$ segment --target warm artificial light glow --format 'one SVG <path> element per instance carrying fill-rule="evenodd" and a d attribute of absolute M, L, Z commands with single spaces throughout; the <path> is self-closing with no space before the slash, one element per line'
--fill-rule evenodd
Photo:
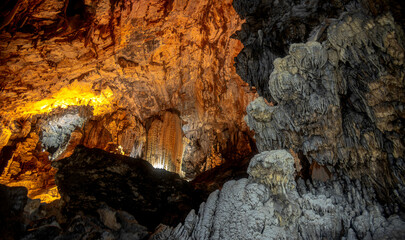
<path fill-rule="evenodd" d="M 60 195 L 58 190 L 57 187 L 58 186 L 55 186 L 51 188 L 46 190 L 44 193 L 34 196 L 33 195 L 33 199 L 40 199 L 41 203 L 50 203 L 56 200 L 60 199 Z"/>
<path fill-rule="evenodd" d="M 50 113 L 53 109 L 62 108 L 67 108 L 70 106 L 89 106 L 93 107 L 93 116 L 101 115 L 112 111 L 113 92 L 110 87 L 98 92 L 92 89 L 92 83 L 81 83 L 75 82 L 70 85 L 61 89 L 50 97 L 33 103 L 29 103 L 24 106 L 17 108 L 15 115 L 10 115 L 11 119 L 7 119 L 11 122 L 15 119 L 22 117 L 31 116 L 39 114 L 45 114 Z M 9 165 L 5 169 L 0 177 L 0 183 L 9 186 L 22 186 L 28 188 L 28 197 L 41 200 L 41 202 L 48 203 L 60 198 L 60 197 L 57 187 L 53 184 L 49 184 L 44 179 L 37 177 L 39 176 L 37 172 L 28 172 L 18 180 L 11 180 L 11 176 L 17 171 L 21 171 L 20 167 L 20 163 L 10 166 L 13 162 L 13 158 L 8 161 Z M 0 150 L 7 144 L 13 132 L 7 127 L 0 126 Z M 29 157 L 33 157 L 30 155 L 25 153 L 26 149 L 23 149 L 22 152 Z M 120 153 L 124 153 L 121 146 Z M 53 176 L 50 172 L 48 176 Z"/>
<path fill-rule="evenodd" d="M 181 121 L 180 117 L 176 114 L 171 112 L 165 112 L 162 117 L 153 121 L 148 132 L 148 140 L 147 145 L 146 160 L 152 164 L 156 168 L 166 169 L 165 170 L 182 174 L 181 167 L 182 163 L 183 151 L 183 135 L 181 125 Z"/>
<path fill-rule="evenodd" d="M 152 166 L 155 168 L 160 169 L 164 169 L 164 165 L 161 163 L 157 163 Z"/>
<path fill-rule="evenodd" d="M 122 155 L 125 155 L 125 153 L 122 146 L 120 144 L 117 149 L 118 153 Z"/>
<path fill-rule="evenodd" d="M 84 106 L 88 105 L 94 108 L 93 115 L 101 115 L 105 113 L 110 111 L 113 94 L 112 90 L 108 87 L 99 93 L 97 93 L 92 89 L 91 84 L 81 83 L 75 82 L 68 86 L 63 88 L 56 93 L 50 98 L 44 99 L 40 101 L 30 104 L 19 109 L 19 111 L 23 111 L 23 115 L 32 115 L 45 113 L 49 113 L 54 109 L 59 107 L 62 108 L 66 108 L 70 106 Z"/>
<path fill-rule="evenodd" d="M 60 195 L 56 185 L 48 189 L 39 189 L 42 187 L 39 182 L 38 182 L 34 180 L 25 180 L 12 182 L 8 182 L 2 181 L 0 178 L 0 183 L 3 184 L 7 185 L 9 187 L 23 187 L 27 188 L 28 192 L 27 196 L 32 199 L 38 199 L 43 203 L 49 203 L 54 201 L 60 199 Z"/>

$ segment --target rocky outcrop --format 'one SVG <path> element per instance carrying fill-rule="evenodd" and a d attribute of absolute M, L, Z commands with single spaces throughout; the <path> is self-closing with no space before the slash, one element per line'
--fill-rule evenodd
<path fill-rule="evenodd" d="M 147 161 L 109 153 L 98 149 L 89 149 L 82 146 L 76 148 L 74 153 L 69 157 L 53 163 L 58 170 L 55 176 L 56 182 L 61 195 L 61 199 L 66 203 L 64 208 L 69 216 L 75 216 L 80 210 L 88 214 L 94 214 L 100 208 L 103 203 L 117 210 L 123 210 L 135 216 L 141 225 L 147 226 L 151 230 L 160 223 L 170 224 L 176 224 L 185 217 L 190 210 L 197 207 L 201 199 L 198 194 L 187 181 L 181 179 L 177 174 L 153 168 Z"/>
<path fill-rule="evenodd" d="M 235 1 L 234 5 L 242 16 L 247 16 L 247 23 L 238 35 L 247 46 L 238 57 L 237 68 L 243 79 L 257 86 L 264 97 L 258 98 L 248 106 L 246 120 L 249 126 L 255 130 L 255 139 L 260 153 L 253 158 L 248 168 L 249 178 L 225 183 L 222 189 L 211 194 L 206 203 L 202 204 L 198 213 L 191 211 L 183 224 L 173 227 L 161 226 L 151 239 L 390 239 L 401 239 L 405 237 L 403 214 L 404 210 L 403 141 L 400 137 L 404 134 L 402 125 L 404 104 L 403 75 L 404 37 L 402 29 L 396 24 L 391 14 L 384 14 L 374 17 L 369 11 L 374 3 L 368 3 L 368 10 L 355 3 L 335 1 L 329 5 L 322 5 L 323 1 L 312 1 L 290 8 L 276 8 L 288 3 L 276 1 Z M 308 19 L 316 10 L 342 3 L 348 12 L 342 13 L 343 7 L 330 14 L 341 14 L 338 19 L 329 19 L 319 26 L 319 20 L 306 22 L 295 33 L 304 43 L 290 44 L 298 39 L 288 34 L 273 34 L 266 26 L 277 26 L 277 30 L 294 29 L 294 24 L 280 24 L 291 19 Z M 274 40 L 286 37 L 289 42 L 280 42 L 279 56 L 283 56 L 283 48 L 287 56 L 275 59 Z M 351 12 L 354 6 L 361 8 Z M 265 20 L 262 16 L 274 16 Z"/>
<path fill-rule="evenodd" d="M 198 214 L 191 210 L 184 223 L 174 228 L 161 225 L 159 229 L 152 235 L 151 239 L 307 239 L 318 239 L 324 237 L 331 239 L 387 239 L 402 239 L 405 235 L 403 227 L 405 223 L 398 215 L 384 216 L 382 207 L 375 201 L 375 196 L 369 191 L 362 189 L 360 181 L 353 182 L 349 179 L 326 182 L 318 181 L 313 183 L 309 181 L 305 182 L 301 179 L 295 184 L 293 168 L 294 160 L 292 155 L 284 150 L 276 150 L 268 152 L 263 152 L 252 159 L 248 170 L 250 177 L 239 180 L 227 182 L 220 191 L 213 192 L 205 203 L 201 204 Z"/>
<path fill-rule="evenodd" d="M 15 148 L 11 147 L 2 148 L 1 155 L 0 153 L 3 166 L 2 173 L 0 176 L 0 184 L 6 184 L 9 186 L 21 186 L 28 189 L 28 197 L 40 199 L 45 202 L 50 202 L 59 197 L 55 184 L 54 178 L 55 170 L 51 167 L 51 163 L 47 152 L 42 152 L 40 148 L 39 137 L 35 132 L 31 132 L 23 141 L 17 143 Z"/>
<path fill-rule="evenodd" d="M 10 201 L 1 205 L 4 212 L 10 212 L 17 204 L 19 211 L 18 218 L 7 218 L 5 226 L 12 223 L 20 228 L 10 228 L 7 232 L 10 236 L 19 235 L 18 239 L 30 240 L 43 239 L 86 239 L 90 238 L 107 239 L 135 240 L 147 239 L 155 230 L 155 225 L 162 222 L 174 226 L 185 218 L 191 207 L 197 209 L 199 203 L 208 197 L 210 192 L 222 186 L 225 180 L 241 176 L 243 171 L 246 175 L 246 169 L 242 170 L 237 163 L 227 163 L 211 170 L 206 172 L 204 176 L 197 178 L 190 184 L 180 179 L 178 175 L 162 170 L 153 169 L 149 163 L 143 160 L 129 158 L 121 155 L 113 154 L 97 149 L 89 149 L 80 145 L 70 157 L 52 163 L 58 167 L 59 171 L 56 175 L 62 198 L 46 204 L 42 203 L 39 199 L 33 200 L 26 197 L 27 190 L 23 188 L 14 188 L 10 190 L 19 190 L 20 198 L 6 196 L 2 199 Z M 199 189 L 193 191 L 192 184 Z M 245 163 L 249 163 L 249 159 L 245 159 Z M 24 201 L 20 201 L 21 196 Z"/>
<path fill-rule="evenodd" d="M 0 154 L 0 171 L 4 176 L 2 183 L 27 186 L 31 197 L 47 198 L 35 194 L 42 186 L 44 191 L 55 186 L 37 183 L 31 175 L 25 173 L 30 171 L 29 166 L 37 165 L 36 161 L 21 162 L 12 152 L 20 143 L 30 140 L 29 134 L 34 133 L 40 137 L 37 145 L 33 144 L 31 149 L 24 148 L 28 153 L 45 150 L 51 160 L 57 160 L 71 155 L 75 147 L 79 144 L 129 156 L 147 159 L 154 165 L 179 173 L 190 179 L 203 172 L 229 161 L 239 161 L 252 153 L 252 134 L 242 119 L 247 105 L 256 95 L 238 76 L 233 65 L 234 59 L 242 47 L 240 42 L 229 37 L 240 28 L 241 20 L 232 7 L 232 1 L 119 1 L 29 0 L 21 2 L 11 1 L 0 5 L 0 141 L 0 151 L 5 148 L 4 154 Z M 170 124 L 159 122 L 172 112 L 177 116 L 174 131 Z M 2 171 L 7 165 L 11 165 L 16 178 Z M 46 177 L 52 180 L 54 171 L 50 171 Z M 49 196 L 47 201 L 54 198 Z"/>
<path fill-rule="evenodd" d="M 121 210 L 117 210 L 103 204 L 98 208 L 94 215 L 86 215 L 81 212 L 76 215 L 69 217 L 61 211 L 63 206 L 60 200 L 55 201 L 49 204 L 41 204 L 40 200 L 32 200 L 27 197 L 27 189 L 22 187 L 16 187 L 10 188 L 0 184 L 1 208 L 0 206 L 1 239 L 8 240 L 20 239 L 27 240 L 51 240 L 74 239 L 103 239 L 138 240 L 145 239 L 149 234 L 147 228 L 139 224 L 135 218 L 127 212 Z"/>
<path fill-rule="evenodd" d="M 61 234 L 73 238 L 144 238 L 159 223 L 163 223 L 150 239 L 404 239 L 404 128 L 404 39 L 401 6 L 395 1 L 318 0 L 294 1 L 235 0 L 232 5 L 246 22 L 234 37 L 242 41 L 245 47 L 236 59 L 236 71 L 251 85 L 251 89 L 236 76 L 232 59 L 242 46 L 230 37 L 241 21 L 232 10 L 230 1 L 71 1 L 59 2 L 30 0 L 4 6 L 7 18 L 0 26 L 4 63 L 0 69 L 1 108 L 0 139 L 1 156 L 13 160 L 0 163 L 7 179 L 21 180 L 25 176 L 35 177 L 36 172 L 27 171 L 30 162 L 40 163 L 41 143 L 50 151 L 56 146 L 64 156 L 79 143 L 122 154 L 145 157 L 155 163 L 179 170 L 178 160 L 182 159 L 182 168 L 187 178 L 211 168 L 209 173 L 224 170 L 215 180 L 221 181 L 235 176 L 224 167 L 227 159 L 242 159 L 254 150 L 253 141 L 240 117 L 256 89 L 263 96 L 248 104 L 246 122 L 254 130 L 259 153 L 251 161 L 247 171 L 250 177 L 229 181 L 219 190 L 214 191 L 198 211 L 192 210 L 199 201 L 195 191 L 175 174 L 155 170 L 146 162 L 81 147 L 71 156 L 53 164 L 59 168 L 57 178 L 68 219 L 78 219 L 65 230 L 50 221 L 27 233 L 27 239 Z M 192 184 L 210 189 L 222 186 L 203 179 Z M 75 116 L 74 109 L 88 109 L 83 121 Z M 66 131 L 40 124 L 43 119 L 55 126 L 67 125 Z M 130 224 L 128 228 L 122 217 L 123 211 Z M 185 218 L 184 224 L 173 225 Z M 73 123 L 63 121 L 73 117 Z"/>

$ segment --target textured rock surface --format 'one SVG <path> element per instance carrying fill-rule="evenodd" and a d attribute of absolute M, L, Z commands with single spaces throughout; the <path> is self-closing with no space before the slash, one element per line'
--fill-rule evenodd
<path fill-rule="evenodd" d="M 281 173 L 284 178 L 293 179 L 294 175 L 290 168 L 280 167 L 292 165 L 294 161 L 290 153 L 284 150 L 277 150 L 268 152 L 263 152 L 255 157 L 250 164 L 249 172 L 254 174 L 247 179 L 227 182 L 220 191 L 213 192 L 205 203 L 201 204 L 198 214 L 191 210 L 184 223 L 174 228 L 162 225 L 151 237 L 151 239 L 261 239 L 319 239 L 323 237 L 330 239 L 400 239 L 405 238 L 404 223 L 398 215 L 384 216 L 382 208 L 376 201 L 372 190 L 362 188 L 360 181 L 342 180 L 330 181 L 326 183 L 319 181 L 305 183 L 301 178 L 296 187 L 285 188 L 285 192 L 274 191 L 274 186 L 280 186 L 284 180 L 273 176 Z M 268 167 L 278 165 L 277 170 Z M 294 187 L 296 182 L 292 181 Z"/>
<path fill-rule="evenodd" d="M 252 159 L 250 163 L 247 171 L 250 176 L 257 181 L 269 186 L 272 192 L 277 195 L 285 194 L 291 189 L 295 189 L 294 168 L 294 159 L 290 153 L 284 150 L 275 150 L 271 152 L 263 152 L 257 155 Z"/>
<path fill-rule="evenodd" d="M 249 175 L 246 172 L 248 168 L 251 159 L 257 151 L 256 151 L 250 156 L 245 157 L 242 161 L 235 162 L 237 161 L 228 161 L 221 165 L 206 171 L 200 174 L 194 179 L 191 182 L 195 189 L 201 190 L 204 194 L 204 200 L 208 197 L 210 193 L 218 189 L 222 188 L 223 184 L 228 181 L 233 180 L 242 179 L 240 178 L 245 178 Z"/>
<path fill-rule="evenodd" d="M 300 1 L 292 0 L 276 1 L 254 0 L 235 0 L 232 4 L 240 16 L 246 20 L 236 37 L 243 43 L 244 48 L 239 54 L 236 60 L 237 73 L 242 77 L 242 79 L 257 89 L 259 94 L 269 100 L 272 100 L 272 94 L 268 87 L 268 80 L 274 68 L 273 61 L 277 58 L 287 56 L 291 44 L 305 42 L 309 40 L 321 42 L 325 40 L 325 36 L 326 30 L 330 23 L 339 18 L 342 13 L 349 11 L 364 11 L 374 17 L 382 13 L 389 11 L 392 13 L 396 20 L 404 29 L 405 23 L 405 18 L 403 14 L 405 7 L 403 1 L 397 0 L 378 0 L 374 1 L 336 0 L 332 1 L 320 0 Z"/>
<path fill-rule="evenodd" d="M 176 143 L 183 143 L 183 169 L 188 177 L 223 163 L 225 159 L 237 159 L 252 151 L 251 140 L 240 117 L 256 88 L 262 96 L 248 105 L 246 121 L 254 131 L 260 153 L 253 158 L 248 168 L 249 178 L 228 182 L 219 190 L 213 192 L 197 213 L 193 209 L 182 224 L 173 227 L 197 202 L 187 183 L 163 171 L 171 180 L 156 180 L 150 164 L 92 150 L 87 153 L 82 152 L 56 163 L 61 170 L 58 179 L 69 218 L 78 220 L 62 230 L 51 221 L 33 228 L 26 239 L 61 234 L 73 238 L 135 239 L 146 237 L 146 231 L 134 218 L 151 229 L 163 222 L 150 239 L 404 239 L 404 127 L 404 18 L 399 1 L 312 0 L 296 1 L 234 0 L 233 5 L 246 22 L 235 36 L 246 46 L 236 59 L 236 70 L 252 87 L 251 91 L 235 74 L 232 59 L 242 45 L 229 38 L 241 22 L 234 14 L 230 1 L 89 1 L 52 4 L 54 0 L 42 1 L 29 0 L 3 6 L 7 16 L 0 27 L 3 45 L 0 88 L 2 92 L 0 135 L 1 163 L 5 179 L 37 176 L 26 169 L 26 163 L 39 162 L 41 139 L 56 139 L 59 147 L 68 143 L 64 155 L 80 142 L 113 152 L 135 156 L 146 156 L 157 153 L 177 159 Z M 89 120 L 80 128 L 43 134 L 38 126 L 45 120 L 53 120 L 46 113 L 62 118 L 82 109 Z M 130 212 L 123 217 L 131 222 L 134 230 L 126 228 L 119 209 Z M 27 118 L 19 116 L 34 115 L 35 110 L 45 114 Z M 217 178 L 222 180 L 233 175 L 232 171 Z M 143 173 L 136 172 L 135 165 L 142 165 Z M 42 79 L 53 85 L 48 91 Z M 92 161 L 86 156 L 96 153 Z"/>
<path fill-rule="evenodd" d="M 401 122 L 404 118 L 404 69 L 403 65 L 404 53 L 404 38 L 402 30 L 395 24 L 391 16 L 387 15 L 374 19 L 360 13 L 342 15 L 341 19 L 330 24 L 327 30 L 327 40 L 322 43 L 312 42 L 291 45 L 288 57 L 274 60 L 275 69 L 269 79 L 269 89 L 278 106 L 270 106 L 260 97 L 249 105 L 246 120 L 248 124 L 255 131 L 259 151 L 283 148 L 291 148 L 296 152 L 300 152 L 302 161 L 315 162 L 326 167 L 334 174 L 346 174 L 355 179 L 361 179 L 375 188 L 380 199 L 389 203 L 387 212 L 396 211 L 397 205 L 403 210 L 405 206 L 404 197 L 403 169 L 404 145 L 403 139 L 404 129 Z M 387 192 L 391 196 L 387 199 Z"/>
<path fill-rule="evenodd" d="M 169 112 L 165 112 L 161 119 L 155 119 L 151 124 L 151 126 L 148 132 L 147 151 L 146 160 L 152 164 L 156 168 L 161 168 L 170 171 L 178 173 L 182 173 L 181 169 L 183 153 L 183 134 L 181 126 L 181 120 L 177 114 Z"/>
<path fill-rule="evenodd" d="M 238 57 L 237 68 L 243 79 L 259 87 L 258 91 L 271 102 L 260 96 L 248 106 L 246 121 L 255 132 L 256 142 L 260 153 L 252 159 L 248 171 L 250 178 L 227 182 L 222 189 L 211 194 L 207 202 L 202 204 L 198 213 L 190 212 L 185 222 L 174 228 L 163 226 L 153 235 L 152 239 L 379 239 L 401 239 L 405 238 L 404 203 L 403 135 L 404 93 L 403 76 L 404 34 L 389 13 L 371 17 L 381 10 L 371 11 L 375 3 L 367 2 L 360 4 L 349 1 L 334 1 L 329 5 L 321 1 L 294 2 L 293 7 L 280 8 L 289 1 L 235 1 L 234 5 L 240 14 L 247 17 L 247 23 L 238 35 L 246 47 Z M 339 5 L 335 12 L 328 11 L 335 19 L 318 18 L 313 21 L 308 21 L 316 11 Z M 282 23 L 301 19 L 296 23 L 282 25 Z M 271 33 L 286 30 L 286 34 Z M 276 149 L 289 149 L 293 156 L 286 151 Z M 273 59 L 278 55 L 274 52 L 285 58 Z M 344 9 L 349 11 L 339 16 Z"/>
<path fill-rule="evenodd" d="M 134 216 L 124 211 L 114 209 L 105 205 L 104 205 L 97 209 L 97 214 L 93 215 L 85 215 L 81 213 L 62 221 L 55 216 L 55 207 L 47 209 L 40 209 L 39 212 L 30 214 L 31 218 L 36 218 L 31 221 L 25 232 L 21 230 L 21 239 L 28 240 L 48 239 L 51 240 L 74 239 L 102 239 L 139 240 L 144 239 L 149 234 L 146 227 L 139 225 Z M 40 214 L 45 212 L 46 215 Z"/>
<path fill-rule="evenodd" d="M 47 152 L 42 152 L 40 148 L 39 137 L 35 132 L 31 132 L 23 141 L 17 143 L 15 148 L 11 147 L 3 148 L 1 152 L 3 168 L 0 177 L 0 184 L 6 184 L 9 186 L 22 186 L 28 188 L 28 196 L 32 198 L 38 198 L 45 202 L 49 202 L 59 197 L 55 184 L 54 178 L 55 170 L 51 166 Z"/>
<path fill-rule="evenodd" d="M 74 153 L 69 157 L 53 163 L 58 170 L 55 177 L 62 199 L 65 203 L 65 209 L 70 217 L 80 211 L 90 214 L 96 212 L 101 206 L 103 202 L 116 209 L 126 211 L 134 215 L 141 224 L 152 229 L 160 223 L 177 224 L 191 209 L 196 208 L 201 200 L 198 193 L 194 191 L 190 184 L 176 174 L 162 170 L 155 169 L 146 161 L 108 153 L 98 149 L 89 149 L 81 146 L 76 148 Z M 112 227 L 118 225 L 111 222 Z M 104 215 L 99 210 L 98 214 Z"/>
<path fill-rule="evenodd" d="M 72 115 L 74 114 L 67 114 L 63 116 L 54 120 L 50 120 L 45 123 L 46 125 L 41 127 L 42 132 L 40 141 L 44 149 L 53 154 L 52 158 L 54 159 L 58 157 L 62 153 L 65 151 L 73 132 L 77 128 L 81 128 L 85 120 L 78 114 Z"/>

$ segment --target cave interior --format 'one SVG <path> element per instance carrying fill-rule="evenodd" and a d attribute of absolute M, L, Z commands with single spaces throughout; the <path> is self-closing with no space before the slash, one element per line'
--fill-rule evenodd
<path fill-rule="evenodd" d="M 137 240 L 198 239 L 405 239 L 405 62 L 405 3 L 400 0 L 283 0 L 203 0 L 193 1 L 171 0 L 2 0 L 0 8 L 0 239 L 133 239 Z"/>

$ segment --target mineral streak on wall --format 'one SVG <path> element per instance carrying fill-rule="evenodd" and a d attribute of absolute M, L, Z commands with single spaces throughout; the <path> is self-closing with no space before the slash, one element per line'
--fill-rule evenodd
<path fill-rule="evenodd" d="M 181 174 L 181 167 L 183 151 L 183 134 L 181 126 L 181 120 L 177 114 L 169 112 L 165 112 L 161 119 L 157 119 L 153 121 L 150 128 L 148 132 L 147 149 L 147 160 L 156 168 L 160 168 Z"/>

